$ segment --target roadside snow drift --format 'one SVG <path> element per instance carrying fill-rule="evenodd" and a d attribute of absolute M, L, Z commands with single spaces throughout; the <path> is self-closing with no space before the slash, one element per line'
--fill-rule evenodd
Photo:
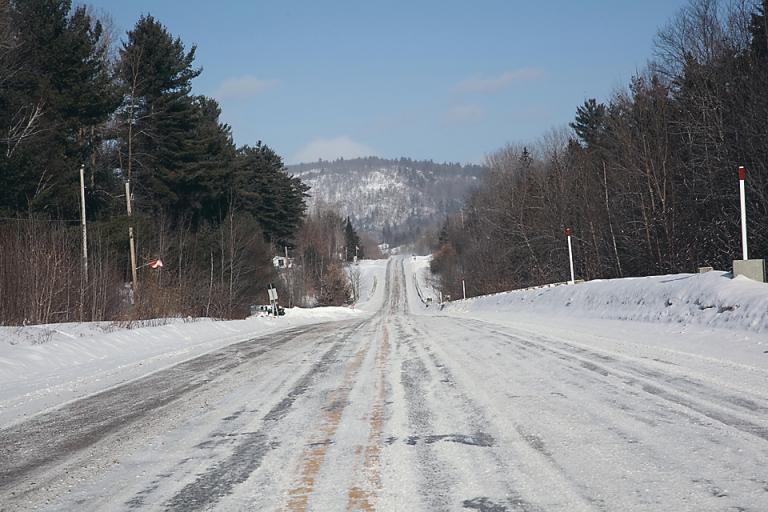
<path fill-rule="evenodd" d="M 461 316 L 491 322 L 511 330 L 520 330 L 569 339 L 603 339 L 606 344 L 634 343 L 638 346 L 650 346 L 768 369 L 768 284 L 756 282 L 742 276 L 732 279 L 730 273 L 715 271 L 703 274 L 687 274 L 591 281 L 574 285 L 551 285 L 450 302 L 443 305 L 426 306 L 428 296 L 436 303 L 438 294 L 428 267 L 429 257 L 411 257 L 408 262 L 413 280 L 418 283 L 421 307 L 415 310 L 423 314 Z"/>
<path fill-rule="evenodd" d="M 501 311 L 603 319 L 692 324 L 720 328 L 737 329 L 762 332 L 768 328 L 768 284 L 756 282 L 742 276 L 732 279 L 730 273 L 715 271 L 703 274 L 686 274 L 593 281 L 576 285 L 564 285 L 510 292 L 464 301 L 458 301 L 447 304 L 443 311 L 458 313 Z"/>
<path fill-rule="evenodd" d="M 277 318 L 253 316 L 244 320 L 229 321 L 166 319 L 145 322 L 145 327 L 127 329 L 116 323 L 102 322 L 55 324 L 19 327 L 0 327 L 0 426 L 62 403 L 91 394 L 233 343 L 303 325 L 365 317 L 377 308 L 383 296 L 386 261 L 361 261 L 361 299 L 355 307 L 296 308 L 286 309 L 286 316 Z"/>

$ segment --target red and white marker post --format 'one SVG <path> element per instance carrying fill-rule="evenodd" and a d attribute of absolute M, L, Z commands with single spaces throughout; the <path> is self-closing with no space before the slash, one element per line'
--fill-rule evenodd
<path fill-rule="evenodd" d="M 568 284 L 574 284 L 575 282 L 572 251 L 571 230 L 567 228 L 567 235 L 569 255 L 571 279 Z"/>
<path fill-rule="evenodd" d="M 746 209 L 745 190 L 745 178 L 744 167 L 740 165 L 739 170 L 740 190 L 741 212 L 742 242 L 743 256 L 743 260 L 748 260 L 747 239 Z"/>

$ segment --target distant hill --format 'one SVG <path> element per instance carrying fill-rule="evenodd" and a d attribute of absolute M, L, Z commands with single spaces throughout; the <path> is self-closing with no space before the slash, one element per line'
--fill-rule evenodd
<path fill-rule="evenodd" d="M 318 200 L 338 205 L 343 216 L 350 216 L 356 231 L 366 233 L 389 243 L 390 233 L 416 233 L 428 226 L 441 224 L 447 215 L 460 209 L 467 194 L 477 186 L 485 170 L 483 166 L 448 163 L 439 164 L 432 161 L 416 161 L 406 158 L 391 160 L 375 157 L 368 157 L 349 160 L 340 159 L 332 162 L 324 161 L 288 166 L 287 172 L 296 176 L 311 187 L 308 203 L 311 209 Z"/>

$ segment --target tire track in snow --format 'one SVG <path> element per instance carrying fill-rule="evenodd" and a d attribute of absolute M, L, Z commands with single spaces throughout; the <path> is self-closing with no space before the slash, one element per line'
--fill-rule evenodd
<path fill-rule="evenodd" d="M 417 433 L 404 441 L 417 449 L 425 493 L 425 508 L 439 510 L 461 508 L 492 511 L 513 510 L 537 512 L 547 509 L 528 498 L 523 490 L 529 485 L 516 464 L 520 458 L 535 464 L 539 473 L 546 476 L 548 486 L 552 479 L 574 509 L 586 510 L 590 508 L 576 490 L 554 475 L 551 469 L 552 463 L 525 431 L 510 431 L 510 425 L 501 425 L 489 418 L 489 412 L 469 389 L 460 385 L 444 353 L 438 350 L 438 341 L 431 332 L 419 324 L 400 319 L 403 324 L 401 334 L 413 357 L 403 362 L 403 384 L 406 389 L 411 427 Z M 515 435 L 511 432 L 517 432 L 514 455 L 510 457 L 508 442 Z M 447 453 L 461 456 L 460 463 L 449 457 Z M 486 475 L 482 480 L 476 480 L 478 474 Z M 456 445 L 461 447 L 448 450 L 449 445 Z M 558 508 L 561 503 L 549 503 Z"/>
<path fill-rule="evenodd" d="M 539 337 L 533 337 L 525 342 L 529 348 L 534 348 L 557 358 L 567 364 L 578 362 L 580 367 L 605 378 L 617 378 L 625 385 L 639 389 L 646 393 L 689 410 L 696 415 L 700 415 L 768 441 L 768 424 L 765 420 L 768 409 L 768 400 L 764 397 L 727 393 L 702 382 L 700 377 L 681 375 L 683 369 L 674 369 L 677 374 L 664 368 L 654 369 L 650 366 L 658 361 L 641 361 L 637 359 L 584 347 L 572 342 L 559 339 L 546 339 Z M 509 338 L 511 335 L 490 329 L 491 333 Z"/>
<path fill-rule="evenodd" d="M 485 376 L 496 385 L 475 397 L 477 403 L 485 402 L 492 412 L 494 403 L 513 398 L 520 405 L 509 411 L 496 411 L 535 449 L 541 452 L 545 461 L 565 478 L 595 507 L 619 509 L 653 502 L 658 510 L 663 503 L 686 503 L 686 509 L 713 509 L 712 497 L 724 502 L 727 488 L 733 495 L 734 501 L 717 509 L 745 507 L 754 504 L 756 483 L 749 483 L 764 465 L 759 456 L 742 458 L 746 468 L 736 471 L 743 452 L 765 453 L 763 440 L 741 435 L 734 428 L 748 434 L 738 417 L 720 418 L 730 420 L 719 425 L 695 411 L 701 404 L 679 402 L 698 401 L 719 411 L 730 402 L 752 413 L 752 421 L 759 428 L 766 424 L 765 417 L 759 418 L 759 399 L 745 402 L 739 398 L 749 396 L 735 386 L 725 393 L 712 377 L 725 375 L 716 363 L 688 355 L 669 356 L 675 364 L 637 357 L 636 348 L 603 347 L 563 338 L 522 333 L 513 328 L 506 333 L 493 324 L 470 319 L 436 318 L 432 328 L 438 333 L 461 334 L 453 325 L 469 331 L 464 340 L 478 339 L 477 350 L 466 350 L 472 346 L 462 343 L 440 345 L 450 361 L 463 361 L 462 365 L 453 365 L 458 376 L 464 373 L 463 382 Z M 497 364 L 494 355 L 503 356 Z M 590 465 L 590 471 L 584 471 L 585 463 Z"/>
<path fill-rule="evenodd" d="M 146 440 L 178 427 L 235 389 L 261 375 L 263 364 L 283 364 L 296 353 L 297 346 L 319 338 L 321 345 L 331 340 L 337 351 L 365 322 L 356 321 L 300 327 L 230 345 L 84 398 L 79 399 L 0 431 L 0 510 L 21 510 L 54 500 L 71 504 L 69 491 L 89 481 L 94 475 L 112 468 L 131 453 L 142 448 Z M 262 443 L 272 449 L 273 445 L 255 432 L 237 434 L 238 443 L 227 471 L 240 477 L 253 469 L 256 454 L 260 453 Z M 130 491 L 130 485 L 99 493 L 99 499 L 113 504 L 98 509 L 145 507 L 149 503 L 161 501 L 153 488 L 142 488 L 130 498 L 113 503 L 110 496 Z M 323 347 L 318 353 L 322 360 L 309 373 L 325 371 L 335 356 Z M 213 490 L 207 503 L 213 503 L 230 489 L 213 478 Z M 292 404 L 283 400 L 270 413 L 277 419 Z M 293 401 L 303 390 L 294 387 L 287 398 Z M 73 508 L 95 510 L 93 506 L 82 503 Z M 175 469 L 186 471 L 182 462 Z M 168 481 L 162 474 L 157 481 Z M 60 510 L 73 509 L 61 504 Z"/>
<path fill-rule="evenodd" d="M 508 474 L 508 462 L 498 450 L 497 427 L 489 422 L 485 411 L 464 388 L 459 387 L 447 364 L 434 350 L 439 340 L 423 325 L 422 318 L 410 315 L 406 304 L 404 312 L 396 317 L 397 346 L 403 348 L 400 369 L 400 386 L 403 390 L 407 421 L 405 427 L 411 433 L 402 440 L 415 457 L 421 500 L 420 509 L 441 510 L 462 508 L 481 510 L 542 510 L 521 496 Z M 402 267 L 399 282 L 407 286 Z"/>
<path fill-rule="evenodd" d="M 310 370 L 297 381 L 287 395 L 264 416 L 262 428 L 258 432 L 246 434 L 243 440 L 236 445 L 232 454 L 211 467 L 192 482 L 184 487 L 166 503 L 166 510 L 185 510 L 201 508 L 217 502 L 221 498 L 231 493 L 234 487 L 248 479 L 252 473 L 258 469 L 267 453 L 278 446 L 271 438 L 269 434 L 280 426 L 280 422 L 291 410 L 296 399 L 304 394 L 313 381 L 328 370 L 342 346 L 361 326 L 356 326 L 340 336 L 332 346 Z"/>

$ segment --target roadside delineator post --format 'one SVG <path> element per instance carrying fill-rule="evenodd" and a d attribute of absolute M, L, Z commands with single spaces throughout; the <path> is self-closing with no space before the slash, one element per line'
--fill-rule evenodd
<path fill-rule="evenodd" d="M 743 260 L 733 260 L 733 277 L 743 275 L 753 280 L 760 282 L 765 282 L 765 259 L 756 259 L 748 260 L 747 235 L 746 210 L 745 183 L 745 175 L 744 166 L 739 166 L 740 195 L 741 221 Z"/>
<path fill-rule="evenodd" d="M 463 299 L 466 299 L 466 294 L 465 281 L 463 277 L 462 279 L 462 285 L 463 295 Z"/>
<path fill-rule="evenodd" d="M 571 236 L 571 230 L 567 228 L 567 235 L 569 255 L 570 269 L 571 280 L 567 284 L 575 284 L 575 279 L 573 263 L 572 247 Z"/>
<path fill-rule="evenodd" d="M 739 166 L 740 194 L 742 239 L 743 260 L 748 260 L 747 237 L 746 212 L 745 183 L 744 166 Z"/>

